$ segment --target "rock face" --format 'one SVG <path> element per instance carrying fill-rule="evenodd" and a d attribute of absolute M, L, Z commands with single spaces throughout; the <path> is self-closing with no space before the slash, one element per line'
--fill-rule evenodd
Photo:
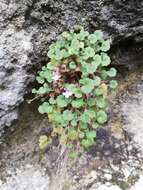
<path fill-rule="evenodd" d="M 143 4 L 142 0 L 135 1 L 133 0 L 79 0 L 39 0 L 1 0 L 0 5 L 0 130 L 6 126 L 10 126 L 12 121 L 18 118 L 17 108 L 23 100 L 23 98 L 27 91 L 27 87 L 30 82 L 34 80 L 34 68 L 38 68 L 41 64 L 46 62 L 46 54 L 49 43 L 56 38 L 57 35 L 63 31 L 73 27 L 76 24 L 82 25 L 86 28 L 92 31 L 96 29 L 100 28 L 104 31 L 106 35 L 111 36 L 114 42 L 122 41 L 127 38 L 130 38 L 138 42 L 142 42 L 143 38 Z"/>

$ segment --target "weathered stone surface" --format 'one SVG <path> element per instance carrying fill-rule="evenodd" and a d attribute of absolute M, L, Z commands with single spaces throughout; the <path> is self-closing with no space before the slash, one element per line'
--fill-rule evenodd
<path fill-rule="evenodd" d="M 101 0 L 76 0 L 72 1 L 66 0 L 39 0 L 41 1 L 33 0 L 1 0 L 0 5 L 0 130 L 5 126 L 9 126 L 14 119 L 17 119 L 17 109 L 20 103 L 21 103 L 26 92 L 27 86 L 34 78 L 33 72 L 34 68 L 39 67 L 40 63 L 46 62 L 47 45 L 60 33 L 68 28 L 72 28 L 75 24 L 79 24 L 92 31 L 99 28 L 103 29 L 106 35 L 111 36 L 114 42 L 120 41 L 126 38 L 132 38 L 133 40 L 141 42 L 143 39 L 143 4 L 142 0 L 135 1 L 133 0 L 107 0 L 109 1 Z"/>

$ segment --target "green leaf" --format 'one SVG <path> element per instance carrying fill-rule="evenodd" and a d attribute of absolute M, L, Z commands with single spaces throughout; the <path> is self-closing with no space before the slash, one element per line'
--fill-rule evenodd
<path fill-rule="evenodd" d="M 69 68 L 72 69 L 76 69 L 76 67 L 77 67 L 75 62 L 73 61 L 69 63 Z"/>
<path fill-rule="evenodd" d="M 69 52 L 72 56 L 72 54 L 76 54 L 77 55 L 79 51 L 80 47 L 80 42 L 76 39 L 78 38 L 74 38 L 71 43 L 70 50 L 69 48 Z"/>
<path fill-rule="evenodd" d="M 73 127 L 77 126 L 77 121 L 73 119 L 71 122 L 71 124 Z"/>
<path fill-rule="evenodd" d="M 106 108 L 108 106 L 108 102 L 105 98 L 101 96 L 102 97 L 97 97 L 96 100 L 96 105 L 100 108 Z"/>
<path fill-rule="evenodd" d="M 99 126 L 99 124 L 97 123 L 93 123 L 92 126 L 93 129 L 97 129 Z"/>
<path fill-rule="evenodd" d="M 101 81 L 100 77 L 96 76 L 95 78 L 94 76 L 94 84 L 95 86 L 99 86 L 101 82 Z"/>
<path fill-rule="evenodd" d="M 88 36 L 88 40 L 89 40 L 91 44 L 95 44 L 96 43 L 98 39 L 96 34 L 91 34 Z"/>
<path fill-rule="evenodd" d="M 74 129 L 69 129 L 68 134 L 68 138 L 71 140 L 77 140 L 78 138 L 78 134 L 76 130 Z"/>
<path fill-rule="evenodd" d="M 99 41 L 102 41 L 103 39 L 103 32 L 100 30 L 96 30 L 94 33 Z"/>
<path fill-rule="evenodd" d="M 74 94 L 77 98 L 81 98 L 82 96 L 82 94 L 80 88 L 78 88 L 73 84 L 66 84 L 65 87 Z"/>
<path fill-rule="evenodd" d="M 73 100 L 72 103 L 72 107 L 77 108 L 83 107 L 84 106 L 84 102 L 83 99 L 75 99 L 77 100 Z"/>
<path fill-rule="evenodd" d="M 39 146 L 41 150 L 43 150 L 47 148 L 50 143 L 51 145 L 52 140 L 47 137 L 46 135 L 42 135 L 41 137 L 40 135 L 39 142 Z"/>
<path fill-rule="evenodd" d="M 96 131 L 89 131 L 85 133 L 87 134 L 86 135 L 87 139 L 94 139 L 96 136 Z"/>
<path fill-rule="evenodd" d="M 71 121 L 74 117 L 74 113 L 73 115 L 72 111 L 68 110 L 65 110 L 63 113 L 63 119 L 66 121 Z"/>
<path fill-rule="evenodd" d="M 83 67 L 87 73 L 92 74 L 95 72 L 96 72 L 97 68 L 97 67 L 94 63 L 93 61 L 92 63 L 88 64 L 90 63 L 86 63 Z"/>
<path fill-rule="evenodd" d="M 87 129 L 88 126 L 87 123 L 81 122 L 80 123 L 80 129 Z"/>
<path fill-rule="evenodd" d="M 62 114 L 61 114 L 58 112 L 54 112 L 52 117 L 54 122 L 62 124 L 60 123 L 63 123 L 63 118 Z"/>
<path fill-rule="evenodd" d="M 89 115 L 88 114 L 87 115 L 85 111 L 81 116 L 80 119 L 82 123 L 89 123 L 90 124 L 91 119 Z"/>
<path fill-rule="evenodd" d="M 79 153 L 78 151 L 73 151 L 69 153 L 69 157 L 72 159 L 74 159 L 78 157 Z"/>
<path fill-rule="evenodd" d="M 52 97 L 49 99 L 49 103 L 52 104 L 56 104 L 56 100 Z"/>
<path fill-rule="evenodd" d="M 50 90 L 50 88 L 46 87 L 40 87 L 37 92 L 39 94 L 45 94 L 49 92 Z"/>
<path fill-rule="evenodd" d="M 111 61 L 110 57 L 105 53 L 101 53 L 101 62 L 102 66 L 106 66 L 105 67 L 109 65 L 110 65 Z"/>
<path fill-rule="evenodd" d="M 35 94 L 37 93 L 37 91 L 34 87 L 34 89 L 32 89 L 32 93 Z"/>
<path fill-rule="evenodd" d="M 49 70 L 45 70 L 47 71 L 42 71 L 40 72 L 40 76 L 42 76 L 44 78 L 50 83 L 53 81 L 53 75 L 51 71 Z"/>
<path fill-rule="evenodd" d="M 94 63 L 97 67 L 101 64 L 102 60 L 100 55 L 97 54 L 93 57 L 94 61 L 93 60 Z"/>
<path fill-rule="evenodd" d="M 39 76 L 37 78 L 36 76 L 36 81 L 37 79 L 38 83 L 43 84 L 45 80 L 43 80 L 45 79 Z"/>
<path fill-rule="evenodd" d="M 82 41 L 90 34 L 86 31 L 82 30 L 81 30 L 79 34 L 77 35 L 79 40 Z"/>
<path fill-rule="evenodd" d="M 93 139 L 84 139 L 81 141 L 81 144 L 84 148 L 88 148 L 93 145 L 95 144 L 93 143 L 95 143 Z"/>
<path fill-rule="evenodd" d="M 56 100 L 57 101 L 57 105 L 62 108 L 67 106 L 68 104 L 68 102 L 63 95 L 59 95 Z"/>
<path fill-rule="evenodd" d="M 44 102 L 43 104 L 39 106 L 38 111 L 42 114 L 47 113 L 51 113 L 53 110 L 52 106 L 50 106 L 48 102 Z"/>
<path fill-rule="evenodd" d="M 106 72 L 109 77 L 115 77 L 117 73 L 117 70 L 114 68 L 110 68 L 110 70 Z"/>
<path fill-rule="evenodd" d="M 89 98 L 91 99 L 87 100 L 87 104 L 90 106 L 94 106 L 96 103 L 96 99 L 94 98 Z"/>
<path fill-rule="evenodd" d="M 84 50 L 83 58 L 86 60 L 86 59 L 94 57 L 95 53 L 94 49 L 90 47 L 86 47 Z"/>
<path fill-rule="evenodd" d="M 82 138 L 80 139 L 84 138 L 85 134 L 84 132 L 80 131 L 79 134 L 79 138 Z"/>
<path fill-rule="evenodd" d="M 46 67 L 47 67 L 47 69 L 51 70 L 55 70 L 56 67 L 55 66 L 53 63 L 49 62 Z"/>
<path fill-rule="evenodd" d="M 90 117 L 88 118 L 92 118 L 91 119 L 96 117 L 96 112 L 93 110 L 85 110 L 84 114 L 88 115 Z"/>
<path fill-rule="evenodd" d="M 103 95 L 103 90 L 99 88 L 98 87 L 95 91 L 95 96 L 99 96 Z"/>
<path fill-rule="evenodd" d="M 111 80 L 109 86 L 109 87 L 113 89 L 117 88 L 118 84 L 116 80 Z"/>
<path fill-rule="evenodd" d="M 82 92 L 86 94 L 90 93 L 94 88 L 94 80 L 93 80 L 89 78 L 86 78 L 82 79 L 79 81 L 81 85 L 82 83 L 83 85 L 81 88 Z"/>
<path fill-rule="evenodd" d="M 76 98 L 81 98 L 82 97 L 82 93 L 80 89 L 79 88 L 75 88 L 74 93 Z"/>
<path fill-rule="evenodd" d="M 105 52 L 109 50 L 110 48 L 111 40 L 105 40 L 107 41 L 103 41 L 101 47 L 101 51 L 104 51 Z"/>
<path fill-rule="evenodd" d="M 97 112 L 97 122 L 100 124 L 105 124 L 103 123 L 107 122 L 107 117 L 108 119 L 106 112 L 102 110 L 101 110 Z"/>

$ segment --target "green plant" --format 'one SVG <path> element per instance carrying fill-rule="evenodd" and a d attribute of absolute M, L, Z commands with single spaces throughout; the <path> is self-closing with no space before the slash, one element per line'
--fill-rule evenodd
<path fill-rule="evenodd" d="M 61 39 L 49 46 L 48 56 L 51 60 L 47 65 L 42 67 L 42 70 L 38 72 L 37 80 L 41 87 L 37 90 L 33 88 L 32 92 L 41 98 L 42 103 L 38 109 L 41 114 L 48 114 L 48 119 L 52 122 L 53 130 L 50 137 L 41 138 L 40 145 L 42 147 L 49 144 L 48 138 L 52 143 L 51 139 L 55 136 L 59 138 L 59 142 L 71 149 L 71 156 L 74 157 L 81 151 L 90 147 L 95 143 L 97 127 L 107 122 L 108 95 L 117 87 L 117 81 L 110 78 L 116 77 L 116 68 L 109 68 L 111 60 L 110 59 L 106 52 L 110 49 L 110 40 L 104 40 L 103 34 L 100 30 L 96 31 L 92 34 L 90 34 L 82 29 L 80 31 L 64 32 L 62 35 Z M 75 152 L 76 149 L 79 152 Z"/>

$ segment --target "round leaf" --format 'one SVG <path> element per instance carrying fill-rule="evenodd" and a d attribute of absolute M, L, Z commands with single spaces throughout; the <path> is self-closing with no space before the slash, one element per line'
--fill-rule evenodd
<path fill-rule="evenodd" d="M 106 112 L 102 110 L 101 110 L 97 112 L 97 122 L 100 124 L 105 124 L 103 123 L 107 122 L 107 117 L 108 119 Z"/>

